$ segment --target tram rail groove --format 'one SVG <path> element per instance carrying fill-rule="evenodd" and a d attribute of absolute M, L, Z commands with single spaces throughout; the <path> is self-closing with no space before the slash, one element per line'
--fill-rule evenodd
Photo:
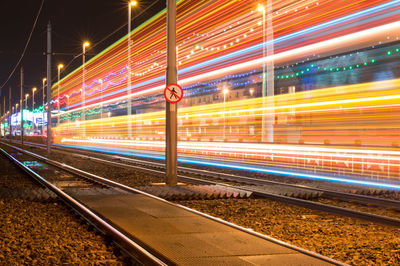
<path fill-rule="evenodd" d="M 31 176 L 50 189 L 81 216 L 87 221 L 105 235 L 111 229 L 111 236 L 123 241 L 115 243 L 130 255 L 131 250 L 137 253 L 133 253 L 133 259 L 144 259 L 144 265 L 168 265 L 135 242 L 98 216 L 76 200 L 52 184 L 11 155 L 7 153 L 4 149 L 0 148 L 0 152 L 2 153 L 15 163 Z M 0 142 L 0 143 L 5 144 L 9 147 L 50 164 L 68 172 L 73 169 L 71 172 L 84 178 L 92 178 L 99 182 L 104 182 L 104 184 L 111 185 L 124 190 L 145 195 L 152 198 L 171 204 L 179 206 L 181 208 L 234 228 L 247 233 L 297 251 L 336 265 L 348 265 L 341 262 L 319 254 L 290 244 L 266 235 L 256 232 L 251 229 L 240 226 L 210 215 L 187 207 L 182 205 L 172 203 L 168 201 L 150 194 L 101 177 L 75 168 L 59 162 L 54 163 L 54 161 L 47 158 L 8 144 Z M 72 168 L 67 170 L 68 167 Z M 99 220 L 100 224 L 97 223 Z"/>
<path fill-rule="evenodd" d="M 400 210 L 400 201 L 381 198 L 352 193 L 336 191 L 302 185 L 286 183 L 263 179 L 211 171 L 202 169 L 198 169 L 180 166 L 178 166 L 178 171 L 183 173 L 196 174 L 202 176 L 210 177 L 229 181 L 252 185 L 278 185 L 300 189 L 320 192 L 322 193 L 322 197 L 330 199 L 335 198 L 344 201 L 356 202 L 362 204 L 367 205 L 371 204 L 377 206 L 399 210 Z M 125 164 L 81 154 L 77 154 L 76 157 L 105 163 L 116 166 L 130 168 L 151 174 L 155 174 L 164 178 L 165 172 L 163 171 L 151 170 L 147 168 Z M 101 154 L 104 157 L 121 161 L 131 162 L 142 165 L 150 165 L 155 168 L 162 169 L 166 169 L 164 164 L 148 161 L 141 160 L 120 156 Z M 63 147 L 53 146 L 59 153 L 66 153 L 62 150 L 77 150 Z M 100 155 L 96 152 L 82 151 L 86 153 Z M 43 146 L 40 144 L 32 143 L 33 146 Z M 179 175 L 182 179 L 186 178 L 186 176 Z M 199 179 L 196 183 L 202 183 Z M 208 184 L 205 182 L 201 184 Z"/>
<path fill-rule="evenodd" d="M 337 215 L 360 219 L 389 226 L 400 227 L 400 219 L 363 212 L 327 204 L 280 195 L 258 191 L 257 189 L 241 189 L 250 192 L 257 196 L 284 203 L 294 205 L 325 212 Z M 140 191 L 132 188 L 78 169 L 68 165 L 51 160 L 47 158 L 22 149 L 8 144 L 5 144 L 24 153 L 29 154 L 37 159 L 46 161 L 48 163 L 75 174 L 94 179 L 100 182 L 104 182 L 109 185 L 116 185 L 120 188 L 129 191 Z M 180 175 L 178 175 L 178 180 L 183 181 L 201 184 L 218 185 L 229 187 L 235 187 L 233 186 L 213 181 L 199 179 L 197 178 Z M 120 163 L 112 162 L 114 165 L 118 164 L 119 166 L 134 169 L 139 171 L 144 168 Z M 154 169 L 145 169 L 147 173 L 165 176 L 165 173 Z M 108 163 L 108 160 L 91 157 L 92 160 L 98 160 L 104 163 Z M 358 195 L 355 196 L 363 196 L 360 198 L 364 198 L 367 196 Z M 258 183 L 264 180 L 258 179 Z M 141 191 L 139 192 L 151 195 Z M 85 157 L 89 157 L 89 156 L 84 155 Z M 352 193 L 347 196 L 353 195 Z"/>

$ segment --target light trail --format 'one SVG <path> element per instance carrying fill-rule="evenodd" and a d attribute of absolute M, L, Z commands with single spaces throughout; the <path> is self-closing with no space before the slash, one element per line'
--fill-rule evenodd
<path fill-rule="evenodd" d="M 178 123 L 179 152 L 191 161 L 210 159 L 230 160 L 245 167 L 261 167 L 308 172 L 337 174 L 349 179 L 362 178 L 392 182 L 400 180 L 399 152 L 400 142 L 400 38 L 400 0 L 272 1 L 272 9 L 267 10 L 265 16 L 257 11 L 258 1 L 200 0 L 178 0 L 177 37 L 179 83 L 184 87 L 185 97 L 179 105 Z M 54 143 L 63 145 L 120 150 L 158 153 L 164 151 L 165 129 L 165 101 L 162 94 L 165 84 L 166 51 L 165 28 L 165 10 L 132 31 L 131 67 L 127 66 L 127 40 L 125 36 L 85 64 L 85 89 L 82 88 L 82 68 L 78 68 L 61 80 L 60 99 L 53 90 L 53 105 L 61 104 L 61 111 L 53 117 L 59 117 L 60 123 L 54 127 Z M 132 117 L 127 117 L 127 103 L 132 102 Z M 128 137 L 127 121 L 131 121 L 132 137 Z M 128 75 L 131 75 L 131 87 L 127 88 Z M 84 90 L 86 98 L 85 109 L 82 102 Z M 269 83 L 263 88 L 264 76 Z M 82 127 L 87 129 L 83 138 Z M 263 143 L 268 138 L 272 143 Z"/>

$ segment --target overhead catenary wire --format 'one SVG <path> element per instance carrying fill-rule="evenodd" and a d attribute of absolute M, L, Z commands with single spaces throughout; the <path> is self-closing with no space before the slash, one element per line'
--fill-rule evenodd
<path fill-rule="evenodd" d="M 42 0 L 40 7 L 38 11 L 35 19 L 30 33 L 28 38 L 21 55 L 17 62 L 15 66 L 4 83 L 0 86 L 0 90 L 2 90 L 5 85 L 6 85 L 13 75 L 20 64 L 24 56 L 31 39 L 33 33 L 36 27 L 37 22 L 41 12 L 45 0 Z"/>
<path fill-rule="evenodd" d="M 120 26 L 116 29 L 107 35 L 99 41 L 92 45 L 88 50 L 94 48 L 102 43 L 115 34 L 128 25 L 125 22 L 124 24 Z M 148 6 L 139 13 L 132 18 L 135 19 L 142 15 L 142 14 L 148 10 L 160 1 L 160 0 L 156 1 L 154 1 Z M 64 71 L 68 69 L 68 68 L 72 63 L 73 61 L 83 55 L 82 54 L 81 52 L 80 54 L 76 55 L 68 62 L 64 68 Z"/>

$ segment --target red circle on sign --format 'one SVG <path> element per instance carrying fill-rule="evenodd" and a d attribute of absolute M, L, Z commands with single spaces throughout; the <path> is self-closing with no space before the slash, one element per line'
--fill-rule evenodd
<path fill-rule="evenodd" d="M 181 86 L 177 84 L 171 83 L 173 84 L 168 84 L 164 91 L 164 96 L 167 102 L 168 101 L 170 103 L 176 103 L 180 101 L 183 97 L 183 90 Z M 176 88 L 177 90 L 178 88 L 179 92 L 175 91 Z"/>

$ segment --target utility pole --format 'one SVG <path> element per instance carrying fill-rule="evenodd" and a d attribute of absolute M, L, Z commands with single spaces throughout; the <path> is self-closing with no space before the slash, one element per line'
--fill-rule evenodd
<path fill-rule="evenodd" d="M 51 45 L 51 27 L 50 20 L 47 27 L 47 151 L 48 155 L 50 154 L 51 128 L 51 107 L 50 103 L 51 97 Z"/>
<path fill-rule="evenodd" d="M 177 103 L 169 103 L 167 100 L 166 105 L 166 151 L 165 149 L 166 157 L 166 184 L 174 186 L 177 185 Z M 176 50 L 176 0 L 167 0 L 167 54 L 166 85 L 171 84 L 176 84 L 177 82 Z"/>
<path fill-rule="evenodd" d="M 131 77 L 132 73 L 131 64 L 131 13 L 132 13 L 131 9 L 132 7 L 137 5 L 137 1 L 130 1 L 128 5 L 128 33 L 127 40 L 128 50 L 127 71 L 127 83 L 128 91 L 127 89 L 128 97 L 127 106 L 128 126 L 128 137 L 131 138 L 132 136 L 132 127 L 131 123 L 132 123 L 131 119 L 132 111 L 132 100 L 130 95 L 131 93 Z"/>
<path fill-rule="evenodd" d="M 20 124 L 21 130 L 20 128 L 21 139 L 21 143 L 22 147 L 24 145 L 23 140 L 24 142 L 24 130 L 23 113 L 23 78 L 23 73 L 24 75 L 23 67 L 21 67 L 20 72 L 20 101 L 21 119 Z"/>
<path fill-rule="evenodd" d="M 11 85 L 9 88 L 9 140 L 11 144 L 12 134 L 12 127 L 11 123 L 12 115 L 11 100 L 12 97 L 11 92 Z"/>
<path fill-rule="evenodd" d="M 6 112 L 5 109 L 6 111 L 5 106 L 5 95 L 3 98 L 3 115 L 6 119 Z M 3 126 L 4 130 L 4 141 L 6 138 L 6 133 L 5 122 L 4 124 L 4 128 Z"/>
<path fill-rule="evenodd" d="M 273 59 L 274 51 L 274 38 L 273 23 L 272 0 L 267 0 L 267 25 L 266 29 L 267 31 L 266 35 L 267 39 L 267 45 L 266 49 L 268 61 L 267 62 L 267 74 L 266 78 L 267 92 L 266 91 L 267 97 L 267 107 L 270 110 L 267 117 L 267 123 L 266 127 L 267 135 L 267 142 L 271 143 L 274 142 L 274 132 L 275 116 L 274 87 L 274 63 Z"/>
<path fill-rule="evenodd" d="M 1 131 L 1 126 L 3 118 L 2 116 L 1 103 L 0 104 L 0 140 L 2 136 Z"/>

